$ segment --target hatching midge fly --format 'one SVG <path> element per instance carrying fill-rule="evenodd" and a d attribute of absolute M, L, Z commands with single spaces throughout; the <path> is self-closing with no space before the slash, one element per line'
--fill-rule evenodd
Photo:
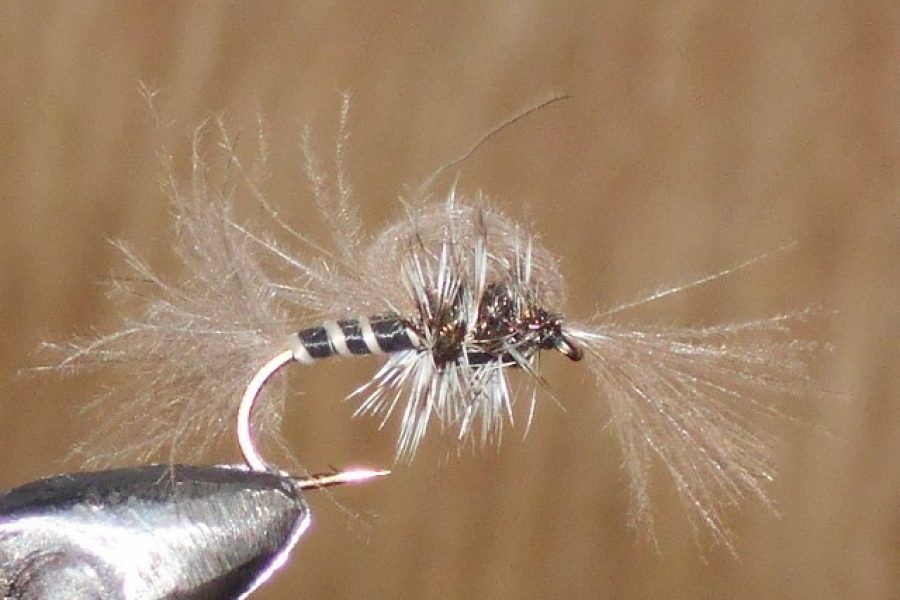
<path fill-rule="evenodd" d="M 444 201 L 412 210 L 405 221 L 374 239 L 370 256 L 397 256 L 397 268 L 388 274 L 402 286 L 380 314 L 333 321 L 302 330 L 290 337 L 287 349 L 269 362 L 246 392 L 238 413 L 238 436 L 245 459 L 253 468 L 266 469 L 266 464 L 255 450 L 251 434 L 251 410 L 263 382 L 282 365 L 293 360 L 306 364 L 332 356 L 383 354 L 389 357 L 371 382 L 353 393 L 364 398 L 357 412 L 391 416 L 401 398 L 405 401 L 397 457 L 412 457 L 433 418 L 443 426 L 456 428 L 460 439 L 470 437 L 475 422 L 481 422 L 480 441 L 488 442 L 514 404 L 507 383 L 507 367 L 517 367 L 537 377 L 533 360 L 538 350 L 555 349 L 574 360 L 582 359 L 582 351 L 564 331 L 562 317 L 544 308 L 556 298 L 550 289 L 542 289 L 546 280 L 543 272 L 555 266 L 553 259 L 541 249 L 537 258 L 533 240 L 492 209 L 467 203 L 452 190 Z M 384 272 L 386 265 L 372 265 Z"/>
<path fill-rule="evenodd" d="M 722 509 L 749 495 L 768 503 L 763 483 L 774 475 L 770 441 L 759 419 L 773 414 L 761 399 L 805 391 L 805 363 L 815 344 L 795 339 L 790 326 L 804 314 L 787 314 L 753 321 L 695 328 L 636 327 L 613 320 L 624 311 L 721 277 L 732 269 L 625 304 L 580 323 L 564 316 L 564 284 L 557 261 L 531 232 L 493 207 L 480 192 L 466 197 L 454 188 L 437 195 L 431 180 L 403 203 L 403 213 L 373 235 L 364 235 L 342 167 L 348 107 L 344 97 L 333 179 L 325 175 L 304 134 L 305 170 L 313 195 L 330 228 L 331 246 L 326 249 L 286 222 L 261 191 L 266 174 L 266 146 L 261 135 L 257 158 L 243 165 L 225 128 L 216 122 L 226 176 L 202 142 L 209 125 L 196 130 L 190 180 L 181 182 L 167 156 L 164 185 L 175 210 L 175 250 L 185 273 L 177 284 L 163 280 L 125 244 L 119 244 L 135 276 L 114 281 L 115 290 L 140 301 L 143 308 L 116 332 L 67 344 L 59 369 L 115 364 L 127 368 L 128 384 L 115 395 L 124 400 L 104 404 L 105 418 L 96 440 L 128 440 L 127 445 L 91 455 L 94 461 L 132 456 L 148 457 L 165 448 L 183 458 L 184 439 L 191 435 L 195 453 L 236 426 L 241 450 L 252 469 L 269 468 L 254 445 L 255 436 L 276 436 L 284 401 L 283 389 L 268 380 L 282 366 L 293 361 L 308 364 L 332 356 L 383 355 L 383 363 L 371 380 L 351 394 L 359 402 L 357 413 L 377 416 L 383 426 L 393 416 L 399 416 L 398 460 L 410 460 L 428 430 L 437 428 L 465 444 L 494 442 L 515 408 L 509 379 L 515 371 L 525 378 L 531 420 L 539 388 L 544 387 L 537 357 L 547 350 L 585 364 L 594 376 L 597 395 L 609 404 L 613 429 L 622 448 L 633 499 L 633 522 L 652 526 L 649 466 L 654 457 L 665 467 L 694 520 L 721 542 L 730 543 Z M 268 227 L 236 218 L 232 202 L 243 191 L 260 205 Z"/>

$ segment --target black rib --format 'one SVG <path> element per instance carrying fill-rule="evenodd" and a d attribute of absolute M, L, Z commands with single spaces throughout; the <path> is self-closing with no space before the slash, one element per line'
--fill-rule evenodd
<path fill-rule="evenodd" d="M 407 333 L 407 326 L 401 319 L 391 316 L 375 317 L 370 319 L 376 342 L 381 350 L 386 353 L 391 353 L 415 348 Z M 328 358 L 337 354 L 331 342 L 327 331 L 324 326 L 317 326 L 302 330 L 296 334 L 302 345 L 314 359 Z M 371 353 L 364 339 L 359 320 L 339 320 L 337 323 L 344 335 L 348 350 L 354 355 L 367 355 Z"/>
<path fill-rule="evenodd" d="M 338 320 L 338 325 L 341 329 L 345 337 L 347 347 L 352 355 L 367 355 L 371 353 L 363 337 L 361 328 L 358 320 Z"/>
<path fill-rule="evenodd" d="M 298 337 L 301 343 L 309 353 L 311 357 L 316 359 L 329 357 L 335 354 L 335 353 L 329 341 L 327 332 L 323 326 L 318 326 L 298 331 Z"/>
<path fill-rule="evenodd" d="M 415 347 L 407 333 L 407 325 L 400 319 L 396 317 L 372 317 L 370 320 L 375 337 L 379 347 L 384 353 L 390 353 L 413 349 Z"/>

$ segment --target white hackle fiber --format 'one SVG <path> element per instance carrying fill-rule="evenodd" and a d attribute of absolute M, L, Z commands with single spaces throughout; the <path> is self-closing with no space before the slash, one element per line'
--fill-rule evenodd
<path fill-rule="evenodd" d="M 164 280 L 125 244 L 119 244 L 133 274 L 114 280 L 114 289 L 142 306 L 117 331 L 55 347 L 64 354 L 55 369 L 66 371 L 110 365 L 122 368 L 129 383 L 112 393 L 116 402 L 102 402 L 104 419 L 95 436 L 104 449 L 90 456 L 94 463 L 132 458 L 143 460 L 166 450 L 179 460 L 195 458 L 217 440 L 232 435 L 241 391 L 265 363 L 288 348 L 287 335 L 325 320 L 392 313 L 418 324 L 423 347 L 388 355 L 372 379 L 352 394 L 360 399 L 358 412 L 375 415 L 384 423 L 399 415 L 398 458 L 410 459 L 429 427 L 448 433 L 462 444 L 494 442 L 515 408 L 509 378 L 514 371 L 523 376 L 532 415 L 538 389 L 543 387 L 536 358 L 548 346 L 523 345 L 519 339 L 477 339 L 487 287 L 502 284 L 517 317 L 541 308 L 561 316 L 566 296 L 557 261 L 528 230 L 494 209 L 480 193 L 465 198 L 453 189 L 439 198 L 420 192 L 403 204 L 404 212 L 375 235 L 364 235 L 341 164 L 349 102 L 344 98 L 334 180 L 324 174 L 305 136 L 306 172 L 314 197 L 330 228 L 331 244 L 325 249 L 287 223 L 264 197 L 264 143 L 258 160 L 245 168 L 220 122 L 196 130 L 191 177 L 182 183 L 167 160 L 163 184 L 174 210 L 174 249 L 183 269 L 178 283 Z M 778 396 L 802 394 L 806 386 L 805 361 L 816 345 L 793 338 L 791 326 L 803 313 L 701 328 L 642 328 L 616 321 L 617 313 L 681 290 L 683 285 L 601 314 L 583 324 L 561 318 L 561 334 L 584 352 L 584 362 L 593 374 L 598 398 L 610 404 L 612 428 L 621 445 L 632 491 L 634 522 L 652 527 L 650 465 L 657 459 L 669 473 L 690 514 L 717 542 L 730 543 L 722 511 L 748 495 L 769 504 L 764 484 L 775 475 L 770 441 L 758 421 L 774 412 L 764 404 Z M 270 383 L 253 415 L 257 435 L 276 437 L 284 400 L 283 386 Z M 242 192 L 263 207 L 264 224 L 237 219 L 232 203 Z M 227 174 L 218 173 L 203 140 L 211 127 L 218 134 Z M 453 339 L 460 351 L 457 360 L 438 360 L 436 346 L 448 342 L 447 323 L 460 326 Z M 492 343 L 491 360 L 468 361 Z"/>

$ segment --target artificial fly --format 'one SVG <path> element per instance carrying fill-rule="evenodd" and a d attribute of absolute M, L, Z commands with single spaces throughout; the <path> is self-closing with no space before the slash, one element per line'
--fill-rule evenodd
<path fill-rule="evenodd" d="M 433 178 L 403 203 L 403 213 L 372 236 L 364 234 L 342 166 L 350 99 L 343 100 L 333 180 L 326 175 L 311 148 L 308 129 L 304 136 L 305 172 L 317 204 L 329 228 L 331 245 L 325 248 L 286 222 L 261 190 L 266 173 L 264 141 L 253 165 L 243 165 L 224 126 L 216 124 L 229 173 L 239 173 L 239 183 L 222 184 L 202 145 L 206 126 L 195 133 L 190 179 L 180 182 L 167 156 L 163 185 L 174 206 L 176 252 L 184 271 L 178 284 L 166 281 L 125 244 L 119 244 L 134 276 L 114 281 L 114 288 L 143 306 L 118 331 L 65 344 L 58 371 L 115 364 L 127 368 L 130 383 L 116 395 L 128 399 L 103 405 L 108 413 L 97 439 L 117 439 L 141 431 L 126 448 L 129 455 L 149 456 L 198 431 L 209 441 L 236 431 L 246 464 L 257 470 L 271 468 L 257 449 L 256 437 L 276 433 L 285 397 L 266 382 L 286 363 L 310 364 L 331 356 L 380 355 L 383 361 L 373 378 L 350 395 L 358 402 L 357 414 L 375 415 L 383 426 L 393 417 L 399 417 L 397 459 L 411 460 L 427 432 L 436 428 L 464 444 L 498 441 L 504 422 L 511 421 L 516 397 L 509 384 L 513 372 L 523 376 L 530 424 L 540 389 L 547 387 L 539 372 L 538 356 L 549 351 L 585 365 L 593 375 L 597 396 L 610 405 L 612 427 L 624 453 L 623 466 L 630 480 L 634 524 L 652 525 L 649 463 L 660 460 L 693 518 L 718 541 L 729 544 L 723 509 L 750 495 L 770 504 L 763 485 L 775 475 L 770 440 L 755 418 L 773 413 L 761 399 L 775 395 L 800 395 L 807 387 L 806 362 L 817 344 L 796 339 L 790 328 L 803 312 L 746 322 L 694 328 L 645 328 L 617 323 L 616 314 L 717 278 L 732 270 L 662 291 L 580 322 L 565 315 L 565 288 L 558 261 L 529 230 L 495 209 L 481 193 L 463 195 L 454 186 L 442 194 L 433 193 Z M 261 206 L 269 227 L 237 219 L 232 202 L 241 188 Z"/>

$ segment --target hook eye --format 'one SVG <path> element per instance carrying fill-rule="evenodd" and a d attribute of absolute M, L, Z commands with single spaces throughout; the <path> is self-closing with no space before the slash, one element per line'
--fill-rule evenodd
<path fill-rule="evenodd" d="M 561 333 L 554 340 L 554 348 L 574 362 L 580 361 L 583 357 L 583 351 L 569 339 Z"/>

